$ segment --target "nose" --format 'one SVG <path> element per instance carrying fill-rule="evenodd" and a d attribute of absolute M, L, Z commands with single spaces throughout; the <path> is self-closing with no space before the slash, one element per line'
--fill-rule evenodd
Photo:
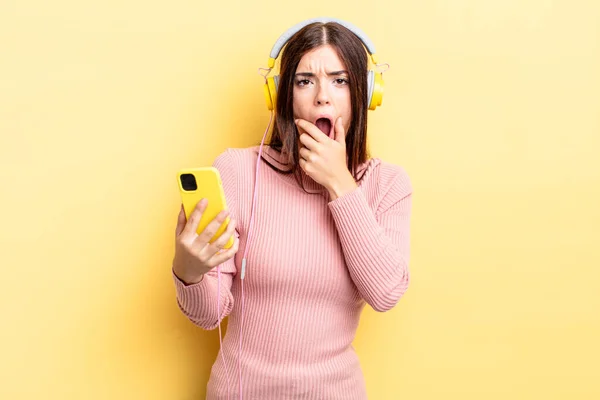
<path fill-rule="evenodd" d="M 330 97 L 326 85 L 320 84 L 319 83 L 317 92 L 315 97 L 315 101 L 316 105 L 329 105 L 330 103 Z"/>

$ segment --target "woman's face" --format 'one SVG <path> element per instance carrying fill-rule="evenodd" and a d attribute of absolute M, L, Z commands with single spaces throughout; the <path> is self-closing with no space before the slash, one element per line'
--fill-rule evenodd
<path fill-rule="evenodd" d="M 294 119 L 301 118 L 315 125 L 332 139 L 334 139 L 334 124 L 337 118 L 341 116 L 346 133 L 351 121 L 351 102 L 348 78 L 348 74 L 345 66 L 339 58 L 334 48 L 329 45 L 325 45 L 307 52 L 301 59 L 296 71 L 294 79 L 293 99 Z"/>

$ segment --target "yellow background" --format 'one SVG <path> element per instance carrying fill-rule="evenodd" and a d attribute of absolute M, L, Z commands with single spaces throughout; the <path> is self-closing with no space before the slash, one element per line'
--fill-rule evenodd
<path fill-rule="evenodd" d="M 285 29 L 306 18 L 325 14 L 349 20 L 363 29 L 376 44 L 380 61 L 392 64 L 385 76 L 384 106 L 370 114 L 370 142 L 373 155 L 406 167 L 415 187 L 412 233 L 411 287 L 396 309 L 382 315 L 366 309 L 355 343 L 364 368 L 370 399 L 600 399 L 600 251 L 600 3 L 595 1 L 492 0 L 283 2 L 115 1 L 100 2 L 19 0 L 0 4 L 0 265 L 0 399 L 200 399 L 218 347 L 217 331 L 204 332 L 192 325 L 177 309 L 170 272 L 174 228 L 180 204 L 174 174 L 180 167 L 208 165 L 226 147 L 243 147 L 258 143 L 269 120 L 257 67 L 265 67 L 271 45 Z"/>

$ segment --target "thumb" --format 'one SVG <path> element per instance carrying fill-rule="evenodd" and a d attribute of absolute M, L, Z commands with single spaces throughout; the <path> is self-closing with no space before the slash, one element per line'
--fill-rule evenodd
<path fill-rule="evenodd" d="M 179 212 L 176 228 L 176 236 L 179 236 L 182 232 L 186 224 L 186 217 L 183 205 L 182 203 L 180 210 L 180 214 Z"/>
<path fill-rule="evenodd" d="M 340 143 L 344 145 L 345 145 L 345 133 L 342 121 L 342 117 L 338 117 L 338 118 L 335 123 L 335 140 Z"/>

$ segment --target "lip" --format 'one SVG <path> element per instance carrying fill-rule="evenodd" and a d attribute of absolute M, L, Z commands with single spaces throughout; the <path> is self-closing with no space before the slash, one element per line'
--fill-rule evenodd
<path fill-rule="evenodd" d="M 330 131 L 328 135 L 331 138 L 333 138 L 334 128 L 334 118 L 329 114 L 318 114 L 312 123 L 315 125 L 316 125 L 316 121 L 319 119 L 324 118 L 328 119 L 330 122 L 330 127 L 331 125 Z"/>

